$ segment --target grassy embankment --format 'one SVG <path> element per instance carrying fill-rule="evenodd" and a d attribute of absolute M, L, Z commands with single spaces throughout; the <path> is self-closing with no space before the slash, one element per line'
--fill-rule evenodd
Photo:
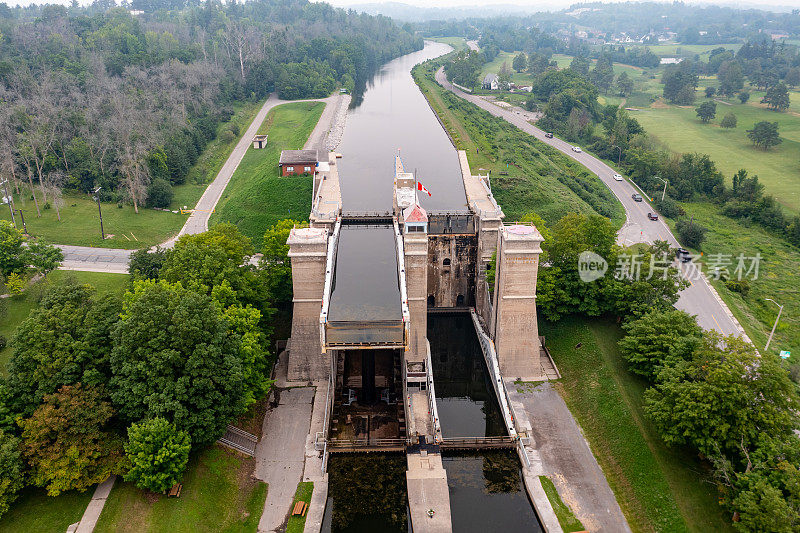
<path fill-rule="evenodd" d="M 689 451 L 667 448 L 642 410 L 642 396 L 647 383 L 628 372 L 616 345 L 623 332 L 615 325 L 605 320 L 590 320 L 568 317 L 555 324 L 540 322 L 540 333 L 546 337 L 548 346 L 563 376 L 556 387 L 580 425 L 633 531 L 731 531 L 729 521 L 717 503 L 717 494 L 706 467 Z"/>
<path fill-rule="evenodd" d="M 459 51 L 467 48 L 466 40 L 462 37 L 438 37 L 434 38 L 430 38 L 430 40 L 450 45 L 455 49 L 453 50 Z"/>
<path fill-rule="evenodd" d="M 230 222 L 236 224 L 242 233 L 251 238 L 256 246 L 260 246 L 264 231 L 270 226 L 283 219 L 307 220 L 311 208 L 312 178 L 307 176 L 280 177 L 278 165 L 281 150 L 302 148 L 319 119 L 325 104 L 318 102 L 298 102 L 277 106 L 272 109 L 259 129 L 259 133 L 269 134 L 267 147 L 259 150 L 249 148 L 227 187 L 209 223 Z"/>
<path fill-rule="evenodd" d="M 88 283 L 94 286 L 99 294 L 115 292 L 121 293 L 127 285 L 128 275 L 124 274 L 100 273 L 56 270 L 48 274 L 47 278 L 30 287 L 21 295 L 7 298 L 0 300 L 0 334 L 8 339 L 9 343 L 0 353 L 0 376 L 5 376 L 7 372 L 6 367 L 12 352 L 10 341 L 15 329 L 24 320 L 37 305 L 46 288 L 56 283 L 61 283 L 67 280 L 74 280 L 80 283 Z"/>
<path fill-rule="evenodd" d="M 570 509 L 563 501 L 558 493 L 556 488 L 552 481 L 546 476 L 540 475 L 539 479 L 561 527 L 564 533 L 571 533 L 586 530 L 580 521 L 578 520 Z"/>
<path fill-rule="evenodd" d="M 120 207 L 114 203 L 101 203 L 106 240 L 101 239 L 98 206 L 89 195 L 71 191 L 64 194 L 60 222 L 57 216 L 55 207 L 45 209 L 40 189 L 36 188 L 36 195 L 40 205 L 41 218 L 37 217 L 34 203 L 26 185 L 22 194 L 14 195 L 15 207 L 23 210 L 27 231 L 34 236 L 39 236 L 51 243 L 111 248 L 135 249 L 159 244 L 178 232 L 188 216 L 165 211 L 143 208 L 136 215 L 132 205 L 124 204 Z M 174 187 L 175 195 L 172 205 L 173 210 L 183 205 L 193 207 L 201 195 L 207 184 L 214 177 L 237 142 L 238 138 L 226 142 L 219 138 L 210 143 L 191 170 L 186 184 Z M 236 111 L 230 122 L 219 126 L 220 132 L 234 124 L 238 125 L 242 134 L 261 104 L 249 102 L 235 107 Z M 7 206 L 0 206 L 0 219 L 10 220 L 10 214 Z M 21 220 L 17 215 L 17 225 L 22 228 Z"/>
<path fill-rule="evenodd" d="M 413 71 L 418 84 L 458 147 L 466 151 L 473 172 L 484 174 L 491 170 L 493 192 L 510 222 L 534 211 L 551 224 L 570 212 L 592 213 L 607 212 L 614 223 L 620 226 L 624 220 L 623 208 L 597 177 L 556 150 L 538 141 L 501 119 L 497 118 L 441 88 L 433 79 L 436 62 L 418 65 Z"/>
<path fill-rule="evenodd" d="M 292 505 L 299 501 L 303 501 L 310 504 L 314 486 L 314 482 L 299 482 L 297 490 Z M 307 512 L 305 516 L 290 516 L 287 523 L 286 529 L 286 533 L 303 533 L 307 516 Z"/>
<path fill-rule="evenodd" d="M 9 532 L 64 532 L 68 526 L 80 519 L 92 495 L 92 488 L 82 493 L 74 491 L 64 493 L 56 497 L 49 497 L 43 489 L 26 488 L 12 505 L 10 510 L 0 519 L 0 533 Z M 123 291 L 127 285 L 128 274 L 118 274 L 64 271 L 54 271 L 48 275 L 46 280 L 41 281 L 21 295 L 16 297 L 0 300 L 0 306 L 6 308 L 0 319 L 0 334 L 10 339 L 15 329 L 30 313 L 38 304 L 38 300 L 48 286 L 70 280 L 93 285 L 100 294 Z M 12 352 L 12 347 L 8 346 L 0 352 L 0 377 L 7 374 L 7 364 Z"/>
<path fill-rule="evenodd" d="M 121 482 L 112 490 L 95 529 L 95 533 L 114 532 L 193 532 L 198 531 L 255 532 L 262 513 L 267 491 L 267 485 L 250 477 L 254 467 L 254 460 L 216 445 L 193 455 L 182 481 L 183 486 L 180 498 L 173 498 L 143 491 L 128 483 Z"/>

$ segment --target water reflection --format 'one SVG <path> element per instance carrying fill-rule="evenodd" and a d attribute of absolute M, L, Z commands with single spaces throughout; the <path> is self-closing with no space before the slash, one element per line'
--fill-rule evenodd
<path fill-rule="evenodd" d="M 337 150 L 345 156 L 338 162 L 344 211 L 390 211 L 392 207 L 392 189 L 394 174 L 394 158 L 399 148 L 408 171 L 417 169 L 419 178 L 431 192 L 433 196 L 420 199 L 423 206 L 430 211 L 451 211 L 467 209 L 466 201 L 457 154 L 426 100 L 414 82 L 410 72 L 414 65 L 448 52 L 452 49 L 446 44 L 427 42 L 423 50 L 403 56 L 388 63 L 368 81 L 362 98 L 352 100 L 355 106 L 350 110 L 342 140 Z"/>
<path fill-rule="evenodd" d="M 443 463 L 447 472 L 453 531 L 460 533 L 482 533 L 488 531 L 543 531 L 529 499 L 522 481 L 519 459 L 514 451 L 485 451 L 478 454 L 461 454 L 444 456 Z"/>
<path fill-rule="evenodd" d="M 328 466 L 329 484 L 327 505 L 321 533 L 370 533 L 374 532 L 405 533 L 409 530 L 407 514 L 407 498 L 405 474 L 406 468 L 406 460 L 404 455 L 394 454 L 362 454 L 356 455 L 336 454 L 330 456 Z"/>
<path fill-rule="evenodd" d="M 438 410 L 444 437 L 493 436 L 506 435 L 505 428 L 476 334 L 470 316 L 466 314 L 430 315 L 428 319 L 428 338 L 430 342 Z"/>

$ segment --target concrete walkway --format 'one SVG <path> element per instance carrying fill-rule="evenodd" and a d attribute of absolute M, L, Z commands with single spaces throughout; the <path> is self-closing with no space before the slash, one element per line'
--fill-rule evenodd
<path fill-rule="evenodd" d="M 302 479 L 304 469 L 306 437 L 309 433 L 315 389 L 310 386 L 289 389 L 275 390 L 278 405 L 270 408 L 265 416 L 262 435 L 264 436 L 256 448 L 254 477 L 268 483 L 268 490 L 263 513 L 258 526 L 258 532 L 269 532 L 280 531 L 285 523 L 299 483 Z"/>
<path fill-rule="evenodd" d="M 578 425 L 562 398 L 549 382 L 525 387 L 519 390 L 511 380 L 505 380 L 518 428 L 524 430 L 531 439 L 526 449 L 531 465 L 528 469 L 533 476 L 546 475 L 553 481 L 561 497 L 588 531 L 603 531 L 626 532 L 631 530 L 604 475 Z M 541 488 L 538 480 L 526 479 L 526 486 L 531 482 Z"/>
<path fill-rule="evenodd" d="M 106 480 L 98 485 L 82 517 L 75 530 L 75 533 L 91 533 L 95 527 L 104 507 L 105 503 L 116 480 L 116 476 L 112 475 Z"/>

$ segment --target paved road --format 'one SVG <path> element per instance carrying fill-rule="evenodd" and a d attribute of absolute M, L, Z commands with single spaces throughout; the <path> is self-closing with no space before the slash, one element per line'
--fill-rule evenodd
<path fill-rule="evenodd" d="M 207 232 L 209 219 L 236 169 L 250 146 L 253 137 L 271 109 L 280 104 L 295 102 L 298 100 L 283 100 L 272 94 L 264 104 L 223 165 L 215 179 L 210 183 L 197 203 L 193 211 L 178 234 L 161 244 L 165 247 L 172 247 L 180 235 Z M 78 270 L 100 272 L 127 273 L 127 266 L 132 250 L 59 245 L 65 255 L 61 268 L 67 270 Z M 350 99 L 348 95 L 335 94 L 327 98 L 301 101 L 320 101 L 326 103 L 326 107 L 317 125 L 310 136 L 306 147 L 322 149 L 328 139 L 328 133 L 335 123 L 337 116 L 336 111 Z"/>
<path fill-rule="evenodd" d="M 615 170 L 597 158 L 584 152 L 578 153 L 572 151 L 572 145 L 558 138 L 549 139 L 544 136 L 544 132 L 530 123 L 534 115 L 518 108 L 506 110 L 478 96 L 466 93 L 455 87 L 447 80 L 442 68 L 436 72 L 436 81 L 445 88 L 496 116 L 504 119 L 539 140 L 555 148 L 583 165 L 593 173 L 597 175 L 622 203 L 626 214 L 626 221 L 618 234 L 618 242 L 626 246 L 640 242 L 651 243 L 657 240 L 665 240 L 675 247 L 679 244 L 663 220 L 651 221 L 647 218 L 647 213 L 653 210 L 647 202 L 635 202 L 631 197 L 637 190 L 629 181 L 616 182 L 613 178 Z M 732 334 L 744 335 L 744 331 L 704 277 L 699 279 L 690 279 L 691 285 L 681 292 L 676 307 L 697 316 L 698 322 L 703 328 L 709 330 L 714 329 L 726 335 Z M 692 264 L 682 265 L 684 275 L 691 274 Z"/>

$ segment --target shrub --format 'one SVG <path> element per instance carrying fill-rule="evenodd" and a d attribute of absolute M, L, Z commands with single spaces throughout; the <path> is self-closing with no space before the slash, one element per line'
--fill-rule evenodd
<path fill-rule="evenodd" d="M 235 134 L 229 129 L 226 129 L 221 132 L 220 138 L 223 143 L 228 143 L 232 142 L 235 138 Z"/>
<path fill-rule="evenodd" d="M 155 179 L 148 188 L 147 195 L 147 202 L 149 207 L 168 208 L 172 200 L 174 193 L 171 184 L 167 181 L 163 179 Z"/>
<path fill-rule="evenodd" d="M 720 123 L 721 127 L 730 129 L 736 127 L 738 122 L 737 118 L 735 114 L 730 112 L 725 115 Z"/>
<path fill-rule="evenodd" d="M 658 210 L 663 216 L 675 219 L 681 216 L 685 215 L 685 211 L 678 202 L 666 195 L 663 201 L 657 196 L 655 203 Z"/>
<path fill-rule="evenodd" d="M 701 244 L 704 242 L 707 229 L 694 222 L 691 220 L 682 219 L 677 221 L 676 228 L 680 240 L 683 245 L 691 248 L 700 249 Z"/>
<path fill-rule="evenodd" d="M 186 468 L 191 447 L 190 437 L 187 432 L 178 429 L 163 418 L 154 418 L 131 426 L 128 430 L 128 442 L 125 447 L 130 469 L 124 477 L 126 481 L 132 481 L 140 488 L 158 492 L 166 491 L 176 483 Z"/>
<path fill-rule="evenodd" d="M 8 510 L 9 506 L 17 498 L 17 492 L 24 486 L 24 468 L 20 450 L 21 444 L 19 439 L 12 435 L 0 429 L 0 517 Z"/>
<path fill-rule="evenodd" d="M 4 350 L 7 345 L 7 339 L 5 336 L 1 335 L 0 336 L 0 350 Z"/>
<path fill-rule="evenodd" d="M 733 279 L 725 281 L 725 286 L 731 291 L 739 293 L 746 297 L 750 290 L 750 285 L 747 279 Z"/>
<path fill-rule="evenodd" d="M 24 289 L 26 284 L 26 280 L 19 273 L 13 272 L 6 278 L 6 287 L 11 295 L 18 295 L 22 293 Z"/>

